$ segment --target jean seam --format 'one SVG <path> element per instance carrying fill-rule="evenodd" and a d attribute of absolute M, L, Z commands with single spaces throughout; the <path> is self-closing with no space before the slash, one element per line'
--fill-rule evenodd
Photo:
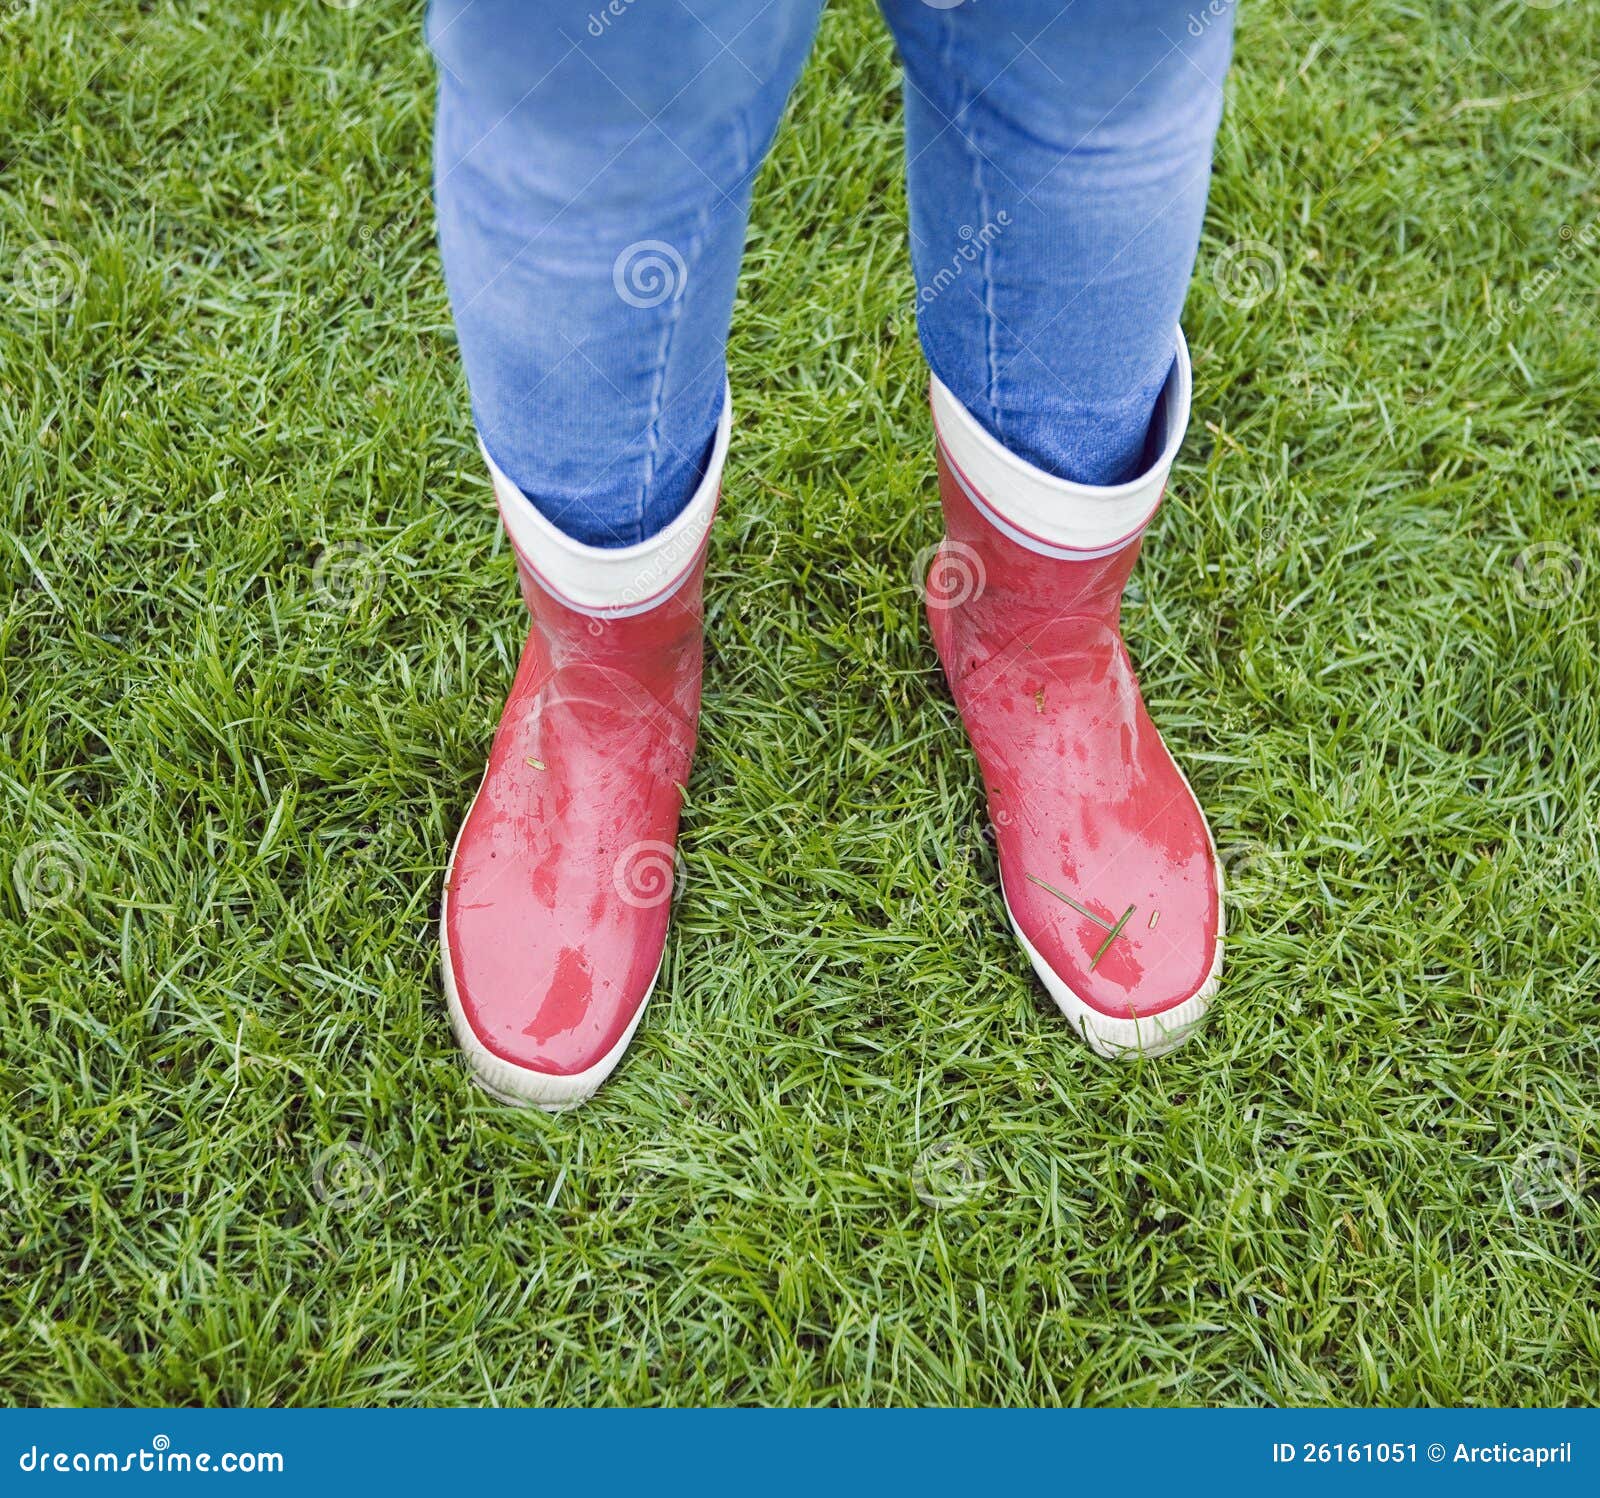
<path fill-rule="evenodd" d="M 636 543 L 643 539 L 644 520 L 650 487 L 654 477 L 660 442 L 660 425 L 663 408 L 663 395 L 671 351 L 672 336 L 680 319 L 682 292 L 672 300 L 659 342 L 655 373 L 651 388 L 649 413 L 646 426 L 644 462 L 637 495 L 632 530 L 625 544 Z"/>
<path fill-rule="evenodd" d="M 709 236 L 710 203 L 702 202 L 696 218 L 696 231 L 690 238 L 683 283 L 678 295 L 672 299 L 670 314 L 662 335 L 657 374 L 652 392 L 646 451 L 646 465 L 639 491 L 632 542 L 637 543 L 646 539 L 646 509 L 660 444 L 659 428 L 663 407 L 662 401 L 673 336 L 682 317 L 683 305 L 702 249 Z M 735 116 L 739 156 L 739 170 L 734 180 L 742 184 L 752 170 L 753 154 L 748 120 L 742 111 Z"/>
<path fill-rule="evenodd" d="M 982 170 L 984 156 L 977 140 L 975 97 L 968 75 L 955 69 L 956 26 L 954 12 L 947 12 L 944 18 L 945 30 L 944 64 L 947 76 L 958 76 L 961 81 L 956 119 L 970 151 L 972 164 L 972 185 L 977 196 L 978 213 L 981 225 L 989 222 L 989 197 Z M 985 242 L 978 264 L 984 322 L 985 396 L 992 431 L 999 437 L 998 383 L 999 377 L 995 339 L 997 327 L 993 304 L 994 282 L 991 245 Z"/>
<path fill-rule="evenodd" d="M 706 208 L 703 204 L 697 217 L 697 229 L 690 237 L 682 284 L 670 301 L 668 317 L 662 331 L 653 385 L 646 437 L 645 464 L 639 488 L 631 544 L 646 540 L 646 514 L 651 485 L 655 477 L 661 442 L 661 424 L 665 406 L 664 395 L 674 336 L 682 319 L 684 302 L 706 235 Z"/>

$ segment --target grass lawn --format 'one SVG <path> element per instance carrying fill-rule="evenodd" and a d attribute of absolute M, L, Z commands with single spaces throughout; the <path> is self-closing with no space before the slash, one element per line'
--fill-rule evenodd
<path fill-rule="evenodd" d="M 1600 1398 L 1600 840 L 1600 92 L 1593 79 L 1598 0 L 1246 3 L 1202 258 L 1185 315 L 1196 364 L 1195 423 L 1130 597 L 1128 628 L 1150 705 L 1209 813 L 1233 884 L 1223 996 L 1202 1039 L 1157 1062 L 1111 1067 L 1069 1034 L 1007 932 L 975 771 L 921 618 L 912 560 L 940 534 L 905 237 L 897 70 L 869 0 L 836 0 L 759 192 L 731 357 L 738 420 L 708 581 L 708 698 L 683 838 L 687 875 L 659 991 L 625 1064 L 589 1107 L 561 1117 L 505 1109 L 468 1082 L 441 1003 L 434 919 L 447 846 L 472 795 L 524 633 L 511 564 L 478 460 L 434 246 L 428 193 L 431 74 L 413 2 L 23 3 L 0 13 L 0 1072 L 0 1398 L 37 1403 L 919 1402 L 1572 1403 Z"/>

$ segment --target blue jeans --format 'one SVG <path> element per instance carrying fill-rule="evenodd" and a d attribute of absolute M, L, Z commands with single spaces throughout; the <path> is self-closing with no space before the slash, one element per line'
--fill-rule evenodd
<path fill-rule="evenodd" d="M 494 460 L 555 525 L 590 545 L 624 545 L 648 538 L 681 511 L 699 481 L 724 398 L 724 353 L 754 179 L 811 44 L 823 0 L 432 0 L 428 36 L 441 73 L 436 130 L 436 204 L 444 265 L 480 435 Z M 931 369 L 999 442 L 1048 473 L 1089 484 L 1114 483 L 1137 475 L 1197 248 L 1230 48 L 1233 0 L 881 0 L 903 62 L 912 255 L 921 341 Z"/>

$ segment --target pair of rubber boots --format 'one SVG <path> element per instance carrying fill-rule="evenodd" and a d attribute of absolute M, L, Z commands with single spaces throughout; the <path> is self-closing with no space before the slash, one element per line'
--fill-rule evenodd
<path fill-rule="evenodd" d="M 1190 372 L 1183 338 L 1157 407 L 1143 476 L 1116 487 L 1091 487 L 1059 480 L 1019 460 L 993 439 L 936 379 L 932 393 L 946 534 L 930 565 L 925 595 L 932 636 L 985 783 L 1005 903 L 1015 934 L 1057 1006 L 1095 1051 L 1108 1057 L 1165 1052 L 1195 1029 L 1217 988 L 1222 948 L 1221 877 L 1203 812 L 1147 714 L 1120 632 L 1120 600 L 1188 420 Z M 588 1099 L 621 1060 L 658 979 L 677 879 L 676 835 L 696 737 L 701 694 L 703 565 L 730 431 L 727 403 L 700 491 L 667 530 L 634 548 L 587 548 L 554 529 L 491 462 L 496 494 L 517 558 L 532 626 L 481 785 L 453 848 L 441 911 L 443 978 L 455 1032 L 482 1085 L 506 1102 L 557 1109 Z"/>

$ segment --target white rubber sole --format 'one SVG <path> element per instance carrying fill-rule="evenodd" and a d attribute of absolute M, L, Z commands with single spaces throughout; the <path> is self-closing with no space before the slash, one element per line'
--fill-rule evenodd
<path fill-rule="evenodd" d="M 507 1061 L 490 1050 L 476 1034 L 462 1007 L 454 979 L 448 932 L 448 905 L 455 853 L 471 812 L 470 806 L 453 846 L 444 879 L 439 920 L 442 981 L 455 1038 L 471 1068 L 474 1082 L 493 1097 L 507 1105 L 557 1112 L 572 1108 L 591 1098 L 618 1065 L 642 1019 L 660 975 L 661 961 L 630 1024 L 614 1046 L 594 1065 L 580 1072 L 565 1075 L 543 1072 Z"/>
<path fill-rule="evenodd" d="M 1086 1001 L 1061 978 L 1023 933 L 1007 898 L 1002 878 L 1002 895 L 1012 930 L 1028 956 L 1034 970 L 1062 1014 L 1096 1054 L 1114 1060 L 1140 1056 L 1151 1058 L 1167 1053 L 1196 1033 L 1219 987 L 1223 947 L 1223 908 L 1219 899 L 1219 927 L 1211 969 L 1199 989 L 1185 1001 L 1167 1010 L 1142 1018 L 1109 1016 Z"/>

